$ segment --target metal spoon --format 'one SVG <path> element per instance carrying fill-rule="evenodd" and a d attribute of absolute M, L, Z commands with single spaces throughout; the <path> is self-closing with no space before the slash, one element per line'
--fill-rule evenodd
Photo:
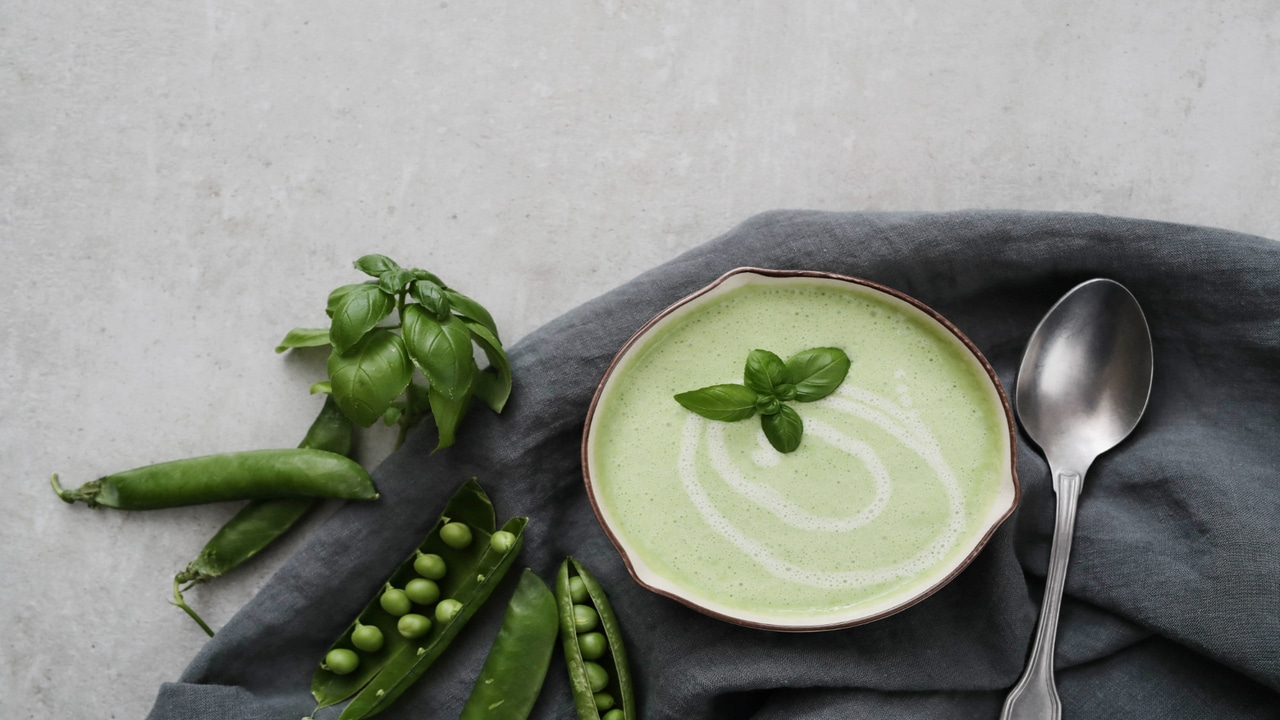
<path fill-rule="evenodd" d="M 1059 719 L 1061 707 L 1054 683 L 1053 662 L 1058 617 L 1072 539 L 1077 502 L 1085 474 L 1096 457 L 1115 446 L 1131 432 L 1143 414 L 1151 391 L 1153 360 L 1150 333 L 1141 308 L 1128 289 L 1109 279 L 1094 279 L 1076 286 L 1054 305 L 1033 332 L 1019 369 L 1016 388 L 1016 412 L 1029 437 L 1040 447 L 1049 463 L 1057 499 L 1056 521 L 1040 618 L 1027 667 L 1005 702 L 1002 720 Z"/>

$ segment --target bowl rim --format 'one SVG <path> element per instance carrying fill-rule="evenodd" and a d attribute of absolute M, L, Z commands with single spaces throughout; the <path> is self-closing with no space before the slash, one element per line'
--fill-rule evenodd
<path fill-rule="evenodd" d="M 972 563 L 997 531 L 1019 506 L 1021 499 L 1021 486 L 1017 471 L 1017 426 L 1009 398 L 993 367 L 973 342 L 950 321 L 925 303 L 899 290 L 862 278 L 824 271 L 771 269 L 743 266 L 726 272 L 707 285 L 674 302 L 647 321 L 624 343 L 611 360 L 595 390 L 585 418 L 580 449 L 581 468 L 587 496 L 596 520 L 621 557 L 628 572 L 637 584 L 655 594 L 669 598 L 708 616 L 737 625 L 763 630 L 787 632 L 819 632 L 849 628 L 873 622 L 898 613 L 923 601 L 948 584 Z M 1014 490 L 1008 508 L 992 522 L 968 555 L 940 580 L 898 604 L 869 616 L 831 623 L 796 625 L 762 622 L 729 615 L 704 606 L 676 593 L 652 585 L 640 577 L 627 550 L 606 521 L 596 499 L 590 471 L 589 454 L 591 430 L 595 414 L 605 388 L 619 364 L 637 342 L 656 325 L 687 304 L 712 292 L 731 279 L 742 274 L 752 274 L 770 278 L 807 278 L 848 282 L 891 296 L 920 310 L 953 334 L 974 357 L 985 371 L 1000 400 L 1009 437 L 1009 478 Z"/>

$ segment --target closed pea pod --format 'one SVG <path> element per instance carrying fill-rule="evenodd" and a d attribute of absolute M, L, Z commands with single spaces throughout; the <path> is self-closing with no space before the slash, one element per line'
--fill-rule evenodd
<path fill-rule="evenodd" d="M 210 539 L 194 560 L 175 576 L 172 603 L 186 612 L 210 637 L 215 633 L 185 601 L 182 593 L 191 587 L 218 577 L 252 558 L 294 526 L 320 500 L 315 498 L 280 498 L 250 501 Z M 353 427 L 332 398 L 327 396 L 320 412 L 298 447 L 326 451 L 346 456 L 351 451 Z"/>
<path fill-rule="evenodd" d="M 380 628 L 385 641 L 378 651 L 361 653 L 359 668 L 341 676 L 322 667 L 312 677 L 312 693 L 320 709 L 351 699 L 339 717 L 346 720 L 371 717 L 385 709 L 437 659 L 501 580 L 520 550 L 527 518 L 512 518 L 502 528 L 516 539 L 504 553 L 493 549 L 489 540 L 496 530 L 492 504 L 474 480 L 467 481 L 454 495 L 428 535 L 411 556 L 402 562 L 383 587 L 404 588 L 421 576 L 416 567 L 438 574 L 441 567 L 448 569 L 434 581 L 442 599 L 435 605 L 456 603 L 456 612 L 448 622 L 436 622 L 434 608 L 414 603 L 411 612 L 395 617 L 380 605 L 381 592 L 361 612 L 349 628 L 334 644 L 333 648 L 353 648 L 353 634 L 359 624 Z M 479 541 L 462 548 L 451 547 L 440 537 L 440 529 L 450 523 L 464 523 Z M 399 622 L 412 615 L 419 617 L 406 622 L 402 630 Z M 429 563 L 421 563 L 421 558 L 435 556 Z"/>
<path fill-rule="evenodd" d="M 460 716 L 460 720 L 525 720 L 531 711 L 543 684 L 549 665 L 559 626 L 555 599 L 545 583 L 530 570 L 526 569 L 508 606 L 498 634 Z"/>
<path fill-rule="evenodd" d="M 633 720 L 637 717 L 631 675 L 619 624 L 604 591 L 585 566 L 573 558 L 566 558 L 556 578 L 555 592 L 560 621 L 562 643 L 577 713 L 579 720 L 600 720 L 604 717 Z"/>
<path fill-rule="evenodd" d="M 377 493 L 367 472 L 357 463 L 339 454 L 320 450 L 299 448 L 279 450 L 259 450 L 213 455 L 160 463 L 118 473 L 89 482 L 74 490 L 63 490 L 55 474 L 50 481 L 60 498 L 69 503 L 81 501 L 93 507 L 107 507 L 125 510 L 147 510 L 226 501 L 289 497 L 323 497 L 359 500 L 376 500 Z"/>
<path fill-rule="evenodd" d="M 172 604 L 183 610 L 212 638 L 214 631 L 186 602 L 183 593 L 195 585 L 217 577 L 251 558 L 295 524 L 317 502 L 309 498 L 286 498 L 288 499 L 256 501 L 249 503 L 215 534 L 196 559 L 174 577 Z"/>

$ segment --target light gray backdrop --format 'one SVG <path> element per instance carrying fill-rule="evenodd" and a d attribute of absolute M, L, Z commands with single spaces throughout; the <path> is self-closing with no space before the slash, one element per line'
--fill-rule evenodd
<path fill-rule="evenodd" d="M 166 600 L 170 580 L 234 509 L 209 507 L 130 516 L 65 507 L 47 490 L 47 475 L 56 470 L 71 484 L 139 464 L 210 452 L 295 444 L 316 410 L 305 388 L 323 372 L 317 361 L 275 356 L 270 350 L 289 326 L 320 323 L 327 289 L 355 278 L 347 263 L 368 251 L 434 270 L 489 306 L 510 341 L 575 306 L 769 208 L 940 210 L 966 207 L 1081 210 L 1209 225 L 1280 239 L 1280 7 L 1272 0 L 1110 3 L 944 2 L 702 3 L 610 0 L 537 3 L 459 2 L 100 3 L 15 1 L 0 6 L 0 413 L 0 628 L 0 690 L 10 717 L 140 717 L 201 646 L 204 635 Z M 190 595 L 216 627 L 246 601 L 294 546 L 286 543 L 252 568 Z M 386 434 L 366 442 L 363 458 L 375 462 L 390 445 Z"/>

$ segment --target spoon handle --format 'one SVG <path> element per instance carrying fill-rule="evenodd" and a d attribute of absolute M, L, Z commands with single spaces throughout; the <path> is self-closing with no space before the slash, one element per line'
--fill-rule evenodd
<path fill-rule="evenodd" d="M 1083 479 L 1080 474 L 1067 471 L 1056 474 L 1056 520 L 1041 613 L 1026 670 L 1007 698 L 1001 716 L 1002 720 L 1058 720 L 1061 716 L 1061 707 L 1054 682 L 1053 667 L 1056 634 L 1062 596 L 1074 530 L 1077 502 Z"/>

